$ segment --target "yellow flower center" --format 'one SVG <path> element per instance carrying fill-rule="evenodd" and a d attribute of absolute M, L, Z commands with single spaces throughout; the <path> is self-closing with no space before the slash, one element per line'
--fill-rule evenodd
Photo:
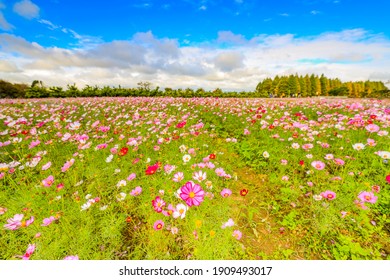
<path fill-rule="evenodd" d="M 190 192 L 189 195 L 190 198 L 194 198 L 195 197 L 195 193 L 194 192 Z"/>

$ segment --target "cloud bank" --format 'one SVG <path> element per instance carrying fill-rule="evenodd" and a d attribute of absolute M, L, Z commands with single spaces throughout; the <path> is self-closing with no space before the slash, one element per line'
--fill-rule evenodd
<path fill-rule="evenodd" d="M 249 38 L 227 31 L 220 31 L 213 42 L 181 45 L 178 39 L 170 38 L 157 38 L 151 31 L 136 33 L 131 39 L 105 42 L 70 32 L 74 38 L 78 38 L 80 44 L 72 48 L 46 47 L 11 34 L 0 34 L 0 74 L 3 78 L 12 82 L 24 82 L 29 84 L 34 80 L 42 80 L 48 85 L 57 85 L 64 86 L 75 83 L 80 87 L 87 85 L 104 85 L 136 87 L 139 81 L 150 81 L 154 86 L 178 88 L 198 88 L 213 89 L 218 87 L 225 90 L 254 90 L 258 82 L 265 78 L 277 75 L 322 73 L 329 77 L 338 77 L 345 81 L 365 80 L 369 79 L 386 81 L 390 80 L 390 41 L 379 34 L 372 34 L 363 29 L 352 29 L 339 32 L 329 32 L 309 37 L 298 37 L 291 34 L 263 34 Z M 42 22 L 49 26 L 50 22 Z M 54 25 L 50 28 L 60 28 Z"/>

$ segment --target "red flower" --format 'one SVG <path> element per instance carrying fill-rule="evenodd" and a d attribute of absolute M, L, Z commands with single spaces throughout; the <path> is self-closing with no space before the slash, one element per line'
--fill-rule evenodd
<path fill-rule="evenodd" d="M 159 166 L 156 164 L 155 165 L 149 166 L 147 167 L 146 172 L 145 170 L 146 175 L 150 175 L 154 174 L 157 170 Z"/>
<path fill-rule="evenodd" d="M 216 155 L 214 154 L 210 154 L 209 157 L 209 159 L 215 159 L 216 157 Z"/>
<path fill-rule="evenodd" d="M 248 194 L 249 190 L 247 189 L 244 189 L 240 190 L 240 195 L 242 196 L 246 196 Z"/>
<path fill-rule="evenodd" d="M 299 163 L 302 167 L 304 165 L 304 161 L 302 160 L 300 160 Z"/>
<path fill-rule="evenodd" d="M 390 185 L 390 174 L 386 176 L 386 180 L 388 184 L 389 183 Z"/>
<path fill-rule="evenodd" d="M 376 119 L 378 117 L 375 115 L 370 115 L 371 120 L 372 119 Z"/>
<path fill-rule="evenodd" d="M 176 125 L 176 128 L 183 128 L 186 124 L 186 122 L 184 121 L 180 122 Z"/>
<path fill-rule="evenodd" d="M 123 147 L 123 149 L 122 147 L 118 154 L 119 156 L 123 156 L 127 154 L 128 152 L 128 148 L 127 147 Z"/>

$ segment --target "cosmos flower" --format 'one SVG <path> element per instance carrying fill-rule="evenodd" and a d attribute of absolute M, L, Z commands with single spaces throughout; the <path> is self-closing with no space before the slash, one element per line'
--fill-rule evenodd
<path fill-rule="evenodd" d="M 49 187 L 53 184 L 54 180 L 54 177 L 51 175 L 49 176 L 45 179 L 42 181 L 43 186 L 45 187 Z"/>
<path fill-rule="evenodd" d="M 230 189 L 226 188 L 224 188 L 220 193 L 222 197 L 229 197 L 232 193 L 232 191 Z"/>
<path fill-rule="evenodd" d="M 31 256 L 34 252 L 36 247 L 35 244 L 29 244 L 27 249 L 25 253 L 22 257 L 23 260 L 29 260 Z"/>
<path fill-rule="evenodd" d="M 154 223 L 153 227 L 155 230 L 159 230 L 163 229 L 164 225 L 164 222 L 162 220 L 158 220 Z"/>
<path fill-rule="evenodd" d="M 331 200 L 335 199 L 336 197 L 336 193 L 333 192 L 329 190 L 326 191 L 321 193 L 321 196 L 326 199 Z"/>
<path fill-rule="evenodd" d="M 191 181 L 190 181 L 181 187 L 181 189 L 180 198 L 184 200 L 188 206 L 199 206 L 204 199 L 205 193 L 201 187 L 199 185 L 195 184 Z"/>
<path fill-rule="evenodd" d="M 232 236 L 233 234 L 233 238 L 234 237 L 238 240 L 240 240 L 242 237 L 242 232 L 238 230 L 234 230 Z"/>
<path fill-rule="evenodd" d="M 379 198 L 375 196 L 374 193 L 365 191 L 361 192 L 358 196 L 358 197 L 362 202 L 366 202 L 374 204 L 377 200 Z"/>
<path fill-rule="evenodd" d="M 313 161 L 311 164 L 315 169 L 319 170 L 323 170 L 325 167 L 325 163 L 324 163 L 321 161 Z"/>

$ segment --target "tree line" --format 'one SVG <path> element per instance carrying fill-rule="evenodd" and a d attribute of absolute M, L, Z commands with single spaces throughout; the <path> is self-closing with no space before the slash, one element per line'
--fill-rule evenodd
<path fill-rule="evenodd" d="M 152 88 L 150 82 L 139 82 L 137 88 L 113 87 L 106 86 L 102 87 L 87 85 L 80 89 L 74 84 L 68 84 L 66 88 L 58 86 L 54 86 L 46 87 L 42 81 L 34 80 L 30 86 L 23 84 L 14 84 L 0 79 L 0 98 L 44 98 L 89 97 L 135 97 L 142 96 L 151 97 L 155 96 L 184 97 L 276 97 L 280 98 L 287 97 L 304 97 L 327 96 L 344 96 L 354 98 L 366 97 L 369 98 L 390 98 L 390 90 L 385 86 L 383 82 L 374 81 L 342 82 L 338 79 L 330 79 L 322 75 L 320 77 L 313 74 L 304 76 L 293 75 L 285 76 L 276 76 L 273 78 L 267 78 L 260 82 L 254 91 L 223 91 L 219 88 L 212 90 L 206 90 L 202 88 L 194 89 L 189 88 L 183 89 L 175 89 L 167 87 L 161 90 L 160 87 Z"/>
<path fill-rule="evenodd" d="M 389 97 L 389 89 L 380 81 L 369 81 L 343 82 L 337 78 L 334 79 L 328 78 L 323 75 L 319 76 L 314 74 L 310 75 L 300 76 L 296 75 L 282 76 L 276 76 L 272 79 L 268 77 L 258 84 L 255 92 L 258 97 L 302 97 L 325 96 L 343 96 L 353 98 L 359 98 L 364 97 L 368 98 L 379 97 Z"/>

